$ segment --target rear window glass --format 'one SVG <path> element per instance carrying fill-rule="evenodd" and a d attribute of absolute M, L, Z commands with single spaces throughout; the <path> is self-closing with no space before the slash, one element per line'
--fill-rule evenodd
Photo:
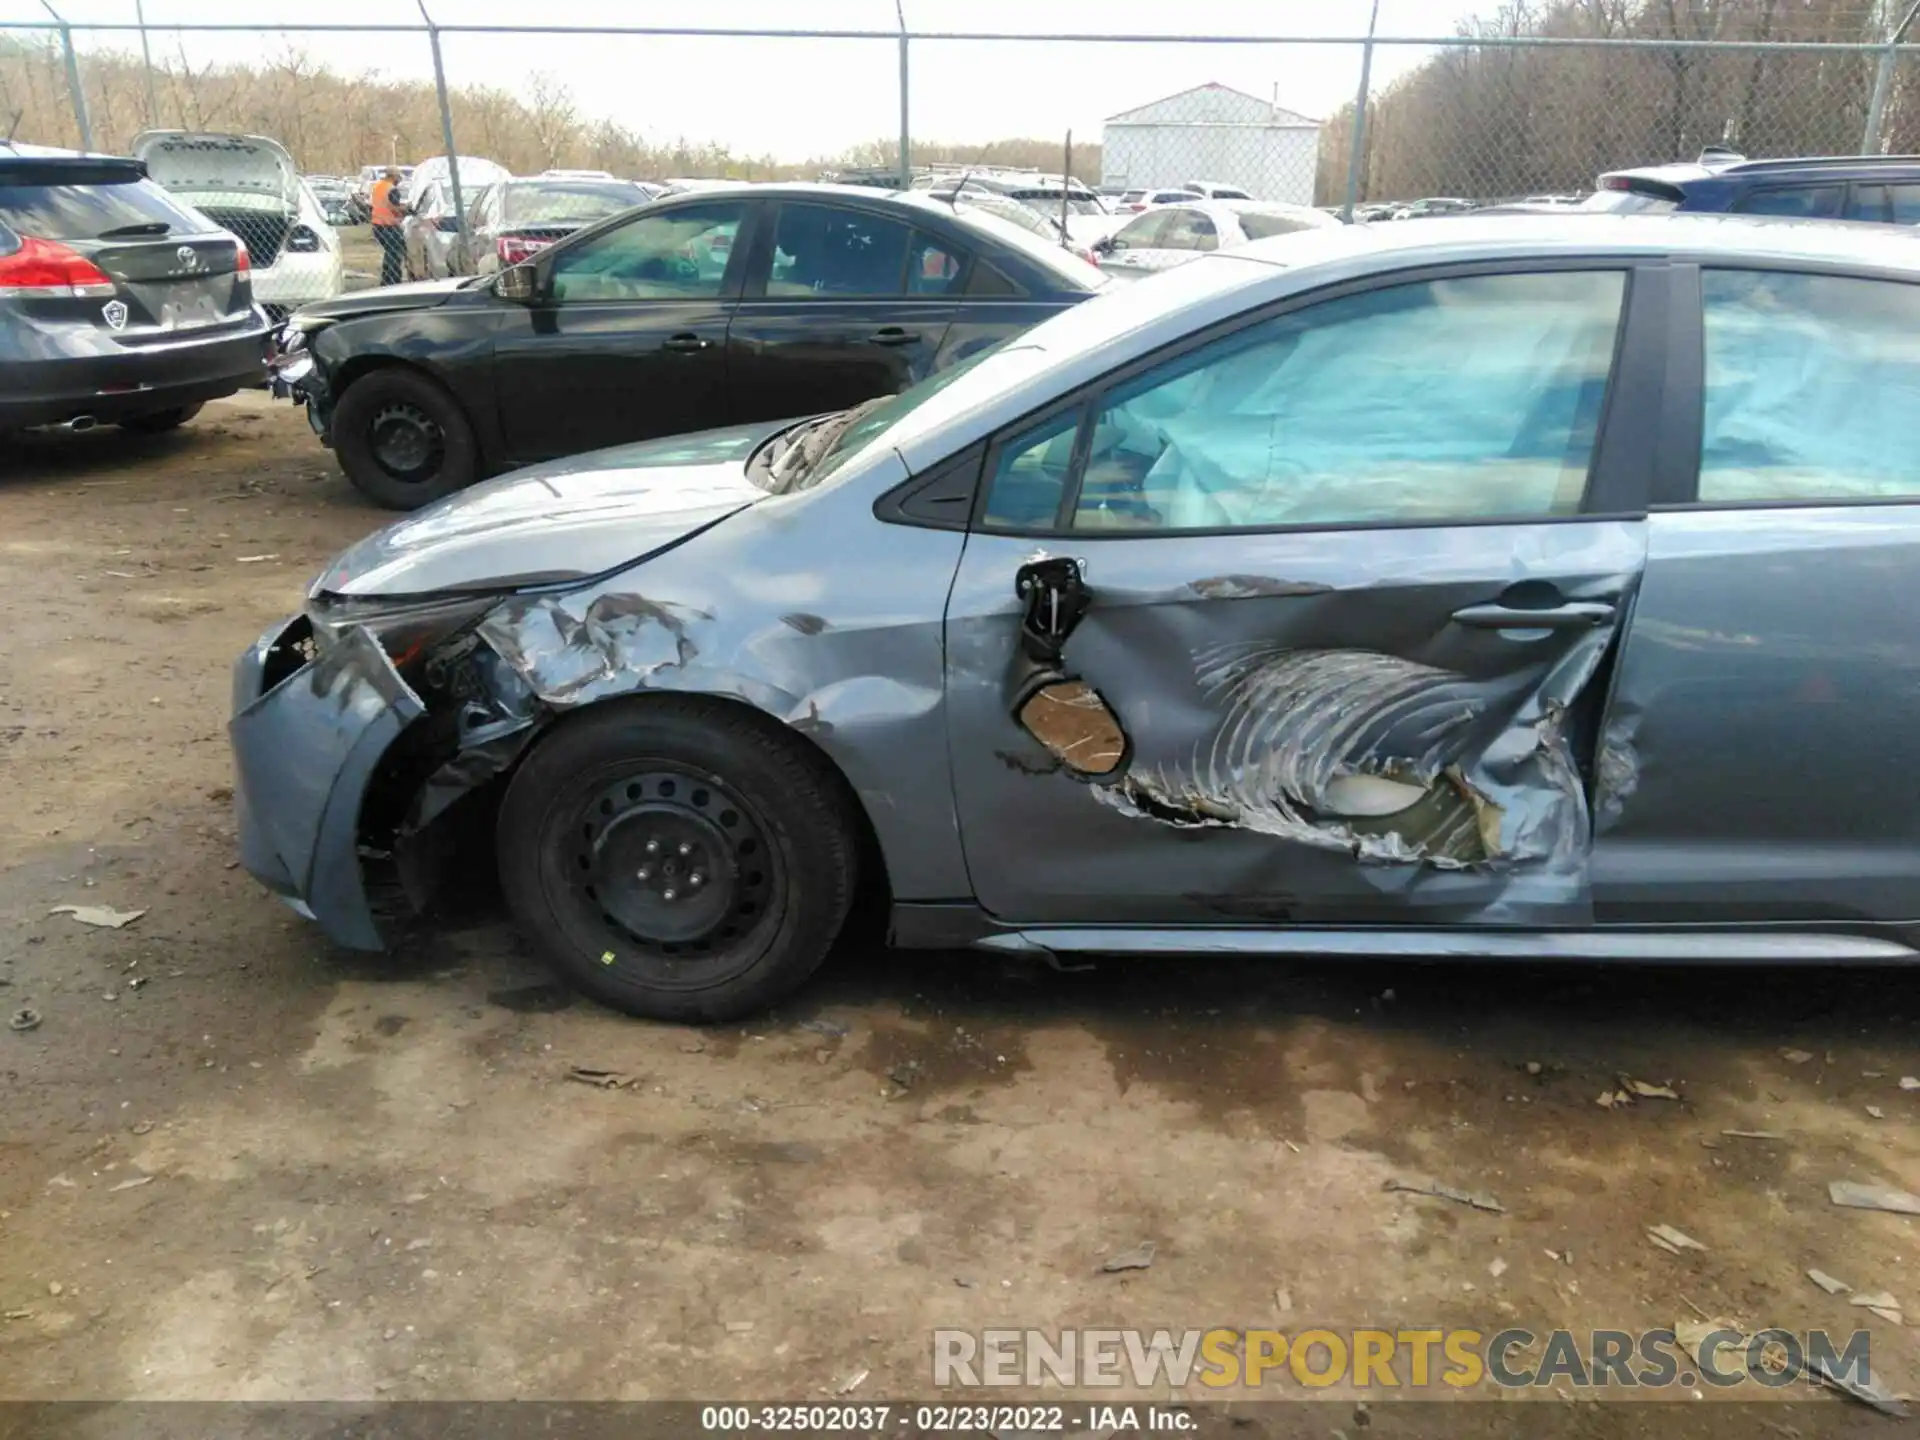
<path fill-rule="evenodd" d="M 1320 227 L 1312 220 L 1291 216 L 1253 212 L 1241 212 L 1238 217 L 1240 226 L 1250 240 L 1258 240 Z"/>
<path fill-rule="evenodd" d="M 0 175 L 0 221 L 21 233 L 58 241 L 93 239 L 128 226 L 149 226 L 162 221 L 174 232 L 193 233 L 208 231 L 208 223 L 146 179 L 118 179 L 97 183 L 16 183 Z"/>
<path fill-rule="evenodd" d="M 1013 250 L 1029 262 L 1046 270 L 1063 289 L 1092 292 L 1106 283 L 1104 274 L 1059 244 L 1028 232 L 996 217 L 963 207 L 956 216 L 967 228 L 981 232 L 990 237 L 1002 250 Z"/>
<path fill-rule="evenodd" d="M 558 183 L 532 186 L 509 186 L 505 193 L 505 218 L 513 223 L 587 222 L 604 218 L 645 203 L 650 197 L 636 186 L 585 183 L 581 184 Z"/>
<path fill-rule="evenodd" d="M 1585 212 L 1625 214 L 1640 213 L 1667 213 L 1676 210 L 1679 203 L 1674 199 L 1628 191 L 1603 190 L 1595 192 L 1574 209 Z"/>
<path fill-rule="evenodd" d="M 1842 190 L 1839 185 L 1783 187 L 1757 190 L 1740 202 L 1737 209 L 1743 213 L 1800 218 L 1834 218 L 1840 214 Z"/>
<path fill-rule="evenodd" d="M 1060 189 L 1033 188 L 1014 191 L 1012 196 L 1021 201 L 1048 207 L 1056 214 L 1063 198 Z M 1077 215 L 1103 215 L 1108 212 L 1096 197 L 1071 191 L 1066 197 L 1068 212 Z"/>

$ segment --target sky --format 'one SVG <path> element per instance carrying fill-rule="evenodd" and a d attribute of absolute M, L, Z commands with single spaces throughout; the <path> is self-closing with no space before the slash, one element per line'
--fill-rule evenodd
<path fill-rule="evenodd" d="M 529 75 L 542 70 L 567 86 L 583 116 L 612 118 L 657 142 L 683 137 L 788 161 L 827 154 L 898 133 L 898 50 L 888 41 L 444 35 L 450 84 L 487 83 L 524 91 Z M 1104 117 L 1212 80 L 1320 119 L 1353 97 L 1361 66 L 1358 46 L 921 41 L 911 48 L 912 131 L 917 140 L 966 142 L 1018 136 L 1097 138 Z M 901 0 L 910 29 L 1020 32 L 1356 36 L 1366 33 L 1369 0 L 922 0 Z M 492 0 L 426 0 L 441 24 L 654 24 L 726 27 L 894 29 L 894 0 Z M 395 77 L 430 78 L 430 51 L 424 35 L 303 35 L 271 32 L 249 35 L 155 34 L 156 54 L 172 55 L 181 44 L 196 67 L 213 59 L 259 59 L 292 44 L 339 70 L 376 70 Z M 295 15 L 335 23 L 417 22 L 416 0 L 330 0 L 303 6 L 278 0 L 144 0 L 147 23 L 252 23 Z M 1381 36 L 1443 36 L 1489 0 L 1380 0 Z M 136 0 L 53 0 L 69 21 L 131 21 Z M 1408 45 L 1377 48 L 1373 83 L 1381 85 L 1431 53 Z M 0 21 L 45 19 L 39 0 L 0 0 Z M 138 47 L 130 34 L 80 37 L 81 46 Z"/>

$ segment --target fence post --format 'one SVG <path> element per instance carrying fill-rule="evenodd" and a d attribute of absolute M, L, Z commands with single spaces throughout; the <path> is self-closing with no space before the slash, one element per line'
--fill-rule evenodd
<path fill-rule="evenodd" d="M 1366 41 L 1363 50 L 1362 68 L 1355 103 L 1348 171 L 1342 217 L 1348 223 L 1352 223 L 1362 161 L 1370 88 L 1370 73 L 1380 0 L 1373 0 Z"/>
<path fill-rule="evenodd" d="M 457 151 L 438 27 L 425 8 L 424 0 L 416 0 L 428 29 L 445 150 L 449 169 L 449 184 L 456 222 L 458 251 L 462 266 L 470 262 L 471 250 L 467 219 L 462 193 Z"/>
<path fill-rule="evenodd" d="M 901 189 L 909 188 L 911 181 L 910 160 L 909 39 L 901 0 L 895 0 L 899 31 L 898 51 L 899 83 L 898 181 Z"/>
<path fill-rule="evenodd" d="M 81 151 L 91 151 L 93 147 L 90 120 L 79 69 L 70 26 L 47 0 L 42 0 L 43 6 L 57 23 L 61 38 L 71 103 L 79 134 Z"/>
<path fill-rule="evenodd" d="M 1899 45 L 1905 33 L 1920 12 L 1920 0 L 1916 0 L 1889 36 L 1879 62 L 1869 104 L 1863 135 L 1861 154 L 1879 154 L 1882 142 L 1882 126 L 1885 108 L 1897 64 Z"/>
<path fill-rule="evenodd" d="M 158 128 L 158 113 L 148 30 L 145 21 L 143 0 L 135 0 L 136 18 L 141 39 L 147 108 L 146 121 L 149 128 Z"/>

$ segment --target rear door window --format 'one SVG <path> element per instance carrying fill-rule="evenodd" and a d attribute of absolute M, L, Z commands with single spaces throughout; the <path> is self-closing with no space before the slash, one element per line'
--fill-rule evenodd
<path fill-rule="evenodd" d="M 964 293 L 970 298 L 1004 298 L 1018 296 L 1023 292 L 1000 271 L 984 261 L 975 261 Z"/>
<path fill-rule="evenodd" d="M 1257 240 L 1319 227 L 1310 219 L 1280 214 L 1256 212 L 1242 212 L 1238 217 L 1241 228 L 1249 240 Z"/>
<path fill-rule="evenodd" d="M 1773 187 L 1755 190 L 1742 199 L 1735 209 L 1742 213 L 1802 218 L 1837 218 L 1841 215 L 1843 186 L 1835 185 Z"/>
<path fill-rule="evenodd" d="M 965 253 L 916 230 L 908 259 L 907 272 L 907 286 L 909 293 L 917 295 L 958 295 L 965 289 L 967 257 Z"/>
<path fill-rule="evenodd" d="M 1768 271 L 1708 270 L 1703 275 L 1705 375 L 1699 500 L 1706 503 L 1837 502 L 1920 496 L 1920 474 L 1913 457 L 1920 452 L 1920 356 L 1913 339 L 1920 331 L 1920 286 L 1890 281 Z"/>
<path fill-rule="evenodd" d="M 822 205 L 786 203 L 779 210 L 772 269 L 765 289 L 768 298 L 897 296 L 903 293 L 911 231 L 899 222 L 857 210 Z"/>
<path fill-rule="evenodd" d="M 0 220 L 19 233 L 57 241 L 89 240 L 130 227 L 165 224 L 169 232 L 200 233 L 209 225 L 154 183 L 142 178 L 99 183 L 14 183 L 0 178 Z"/>
<path fill-rule="evenodd" d="M 1158 242 L 1161 248 L 1189 251 L 1212 251 L 1218 248 L 1217 230 L 1211 218 L 1196 210 L 1179 209 L 1169 212 L 1169 224 Z"/>
<path fill-rule="evenodd" d="M 1920 224 L 1920 184 L 1856 184 L 1852 187 L 1844 218 L 1871 222 L 1911 225 Z"/>

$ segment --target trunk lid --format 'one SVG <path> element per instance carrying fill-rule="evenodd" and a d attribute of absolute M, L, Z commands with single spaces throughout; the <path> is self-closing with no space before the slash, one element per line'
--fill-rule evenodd
<path fill-rule="evenodd" d="M 273 266 L 299 211 L 299 174 L 289 153 L 277 142 L 260 136 L 175 131 L 148 131 L 135 138 L 132 149 L 156 182 L 206 215 L 213 223 L 239 237 L 247 245 L 254 265 L 263 269 Z"/>
<path fill-rule="evenodd" d="M 250 278 L 237 269 L 238 245 L 230 234 L 212 232 L 187 236 L 162 236 L 148 240 L 76 242 L 71 247 L 93 262 L 116 283 L 116 299 L 127 308 L 123 326 L 113 326 L 114 313 L 99 305 L 88 305 L 98 325 L 114 332 L 123 344 L 164 341 L 185 333 L 231 324 L 245 324 L 250 318 L 252 302 Z"/>
<path fill-rule="evenodd" d="M 127 161 L 76 158 L 10 164 L 0 171 L 0 232 L 55 247 L 51 254 L 74 256 L 99 273 L 74 289 L 26 288 L 7 295 L 8 307 L 30 324 L 84 327 L 122 346 L 162 343 L 183 333 L 251 323 L 251 279 L 238 268 L 238 246 L 232 236 L 210 228 L 204 218 L 174 200 Z M 0 247 L 18 254 L 18 243 Z"/>
<path fill-rule="evenodd" d="M 277 142 L 261 136 L 177 131 L 146 131 L 134 139 L 131 153 L 146 164 L 150 177 L 172 193 L 185 196 L 225 194 L 271 200 L 288 210 L 297 208 L 298 172 L 289 153 Z"/>

